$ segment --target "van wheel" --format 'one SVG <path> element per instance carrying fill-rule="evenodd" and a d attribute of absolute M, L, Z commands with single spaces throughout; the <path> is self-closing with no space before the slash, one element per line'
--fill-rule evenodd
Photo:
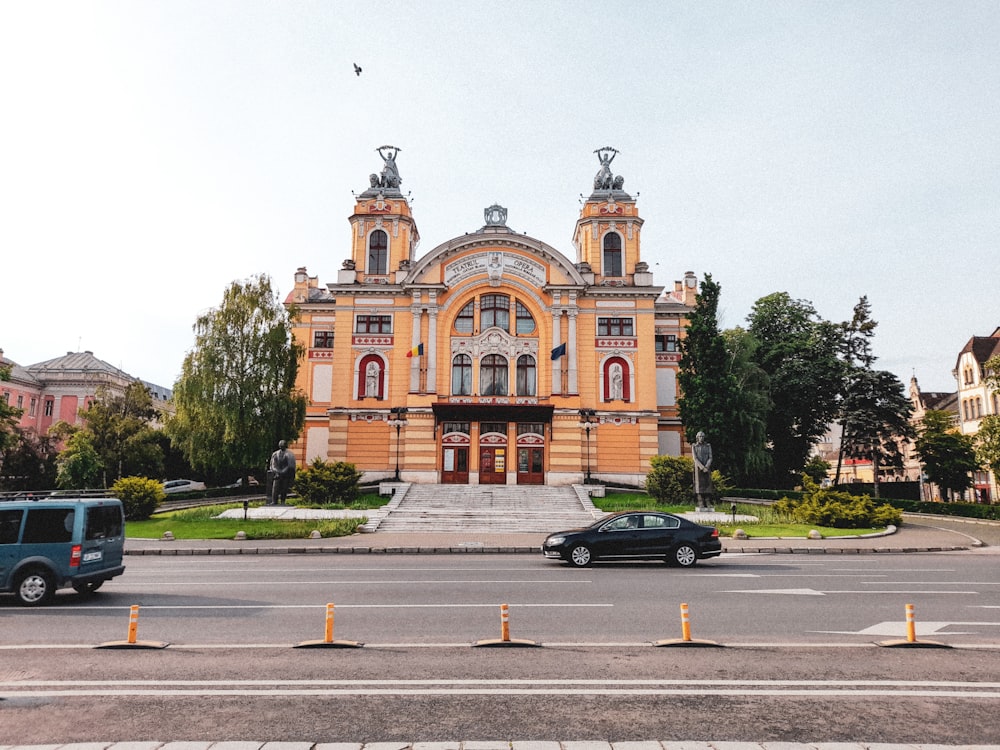
<path fill-rule="evenodd" d="M 34 569 L 21 574 L 15 588 L 15 593 L 20 604 L 24 606 L 38 606 L 48 603 L 54 595 L 55 586 L 53 576 L 49 571 L 42 569 Z"/>
<path fill-rule="evenodd" d="M 89 582 L 73 583 L 74 590 L 79 594 L 83 596 L 89 595 L 96 591 L 103 585 L 104 581 L 93 581 Z"/>

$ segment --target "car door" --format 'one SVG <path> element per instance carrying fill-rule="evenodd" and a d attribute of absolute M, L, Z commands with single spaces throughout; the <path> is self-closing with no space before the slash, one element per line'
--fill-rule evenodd
<path fill-rule="evenodd" d="M 665 555 L 671 550 L 676 540 L 676 536 L 680 527 L 680 521 L 672 516 L 661 514 L 644 514 L 642 518 L 642 538 L 641 545 L 642 553 L 646 555 Z"/>
<path fill-rule="evenodd" d="M 0 589 L 8 584 L 8 578 L 12 569 L 18 558 L 18 543 L 20 535 L 20 531 L 24 510 L 19 508 L 11 508 L 7 509 L 0 509 Z"/>
<path fill-rule="evenodd" d="M 117 503 L 89 505 L 85 508 L 85 520 L 82 538 L 82 554 L 78 574 L 82 575 L 120 566 L 122 561 L 124 542 L 124 523 L 121 505 Z"/>
<path fill-rule="evenodd" d="M 640 540 L 641 532 L 641 519 L 639 514 L 626 514 L 610 520 L 602 527 L 598 535 L 599 543 L 593 551 L 598 557 L 635 556 Z"/>

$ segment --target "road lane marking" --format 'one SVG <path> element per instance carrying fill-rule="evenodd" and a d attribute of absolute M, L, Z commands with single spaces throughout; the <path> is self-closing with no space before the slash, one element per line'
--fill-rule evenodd
<path fill-rule="evenodd" d="M 324 609 L 326 604 L 297 604 L 275 605 L 271 604 L 249 605 L 172 605 L 140 604 L 142 610 L 215 610 Z M 336 609 L 405 609 L 426 608 L 435 609 L 458 608 L 497 608 L 499 603 L 441 604 L 336 604 Z M 609 603 L 509 603 L 510 608 L 611 608 L 616 605 Z M 131 606 L 105 606 L 81 605 L 72 607 L 72 612 L 81 611 L 98 611 L 129 610 Z M 21 609 L 14 609 L 9 614 L 31 614 L 31 610 Z"/>
<path fill-rule="evenodd" d="M 967 595 L 977 595 L 981 593 L 976 591 L 932 591 L 918 590 L 914 591 L 906 590 L 827 590 L 821 591 L 805 588 L 798 589 L 730 590 L 718 592 L 722 593 L 743 594 L 765 594 L 821 596 L 835 594 L 844 594 L 853 595 L 860 594 L 869 595 L 873 594 L 884 595 Z"/>

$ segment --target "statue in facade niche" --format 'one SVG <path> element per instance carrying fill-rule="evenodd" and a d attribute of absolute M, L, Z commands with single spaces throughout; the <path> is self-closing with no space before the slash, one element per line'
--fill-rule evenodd
<path fill-rule="evenodd" d="M 618 150 L 610 146 L 600 148 L 594 151 L 598 156 L 601 167 L 594 180 L 594 190 L 622 190 L 624 181 L 623 176 L 616 176 L 611 172 L 610 165 L 618 153 Z"/>
<path fill-rule="evenodd" d="M 402 181 L 396 165 L 396 157 L 400 150 L 397 146 L 384 145 L 376 149 L 383 160 L 384 164 L 381 174 L 370 174 L 371 188 L 389 188 L 398 189 Z"/>

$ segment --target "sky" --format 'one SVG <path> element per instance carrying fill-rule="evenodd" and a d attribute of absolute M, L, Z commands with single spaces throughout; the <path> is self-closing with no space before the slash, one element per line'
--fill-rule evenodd
<path fill-rule="evenodd" d="M 8 358 L 25 366 L 84 349 L 144 380 L 171 388 L 193 343 L 196 316 L 218 306 L 229 283 L 265 272 L 284 298 L 300 265 L 329 284 L 349 254 L 354 197 L 383 166 L 376 148 L 392 144 L 421 237 L 417 257 L 484 224 L 483 209 L 497 202 L 508 209 L 508 227 L 546 242 L 574 260 L 573 227 L 599 166 L 594 150 L 609 145 L 620 151 L 613 165 L 643 216 L 642 258 L 668 289 L 689 270 L 721 284 L 720 326 L 743 326 L 756 300 L 778 291 L 811 303 L 823 320 L 846 321 L 864 294 L 876 319 L 875 364 L 928 391 L 953 391 L 956 356 L 972 335 L 989 336 L 1000 323 L 1000 2 L 841 1 L 541 2 L 396 2 L 149 0 L 55 2 L 6 0 L 0 8 L 0 346 Z"/>

